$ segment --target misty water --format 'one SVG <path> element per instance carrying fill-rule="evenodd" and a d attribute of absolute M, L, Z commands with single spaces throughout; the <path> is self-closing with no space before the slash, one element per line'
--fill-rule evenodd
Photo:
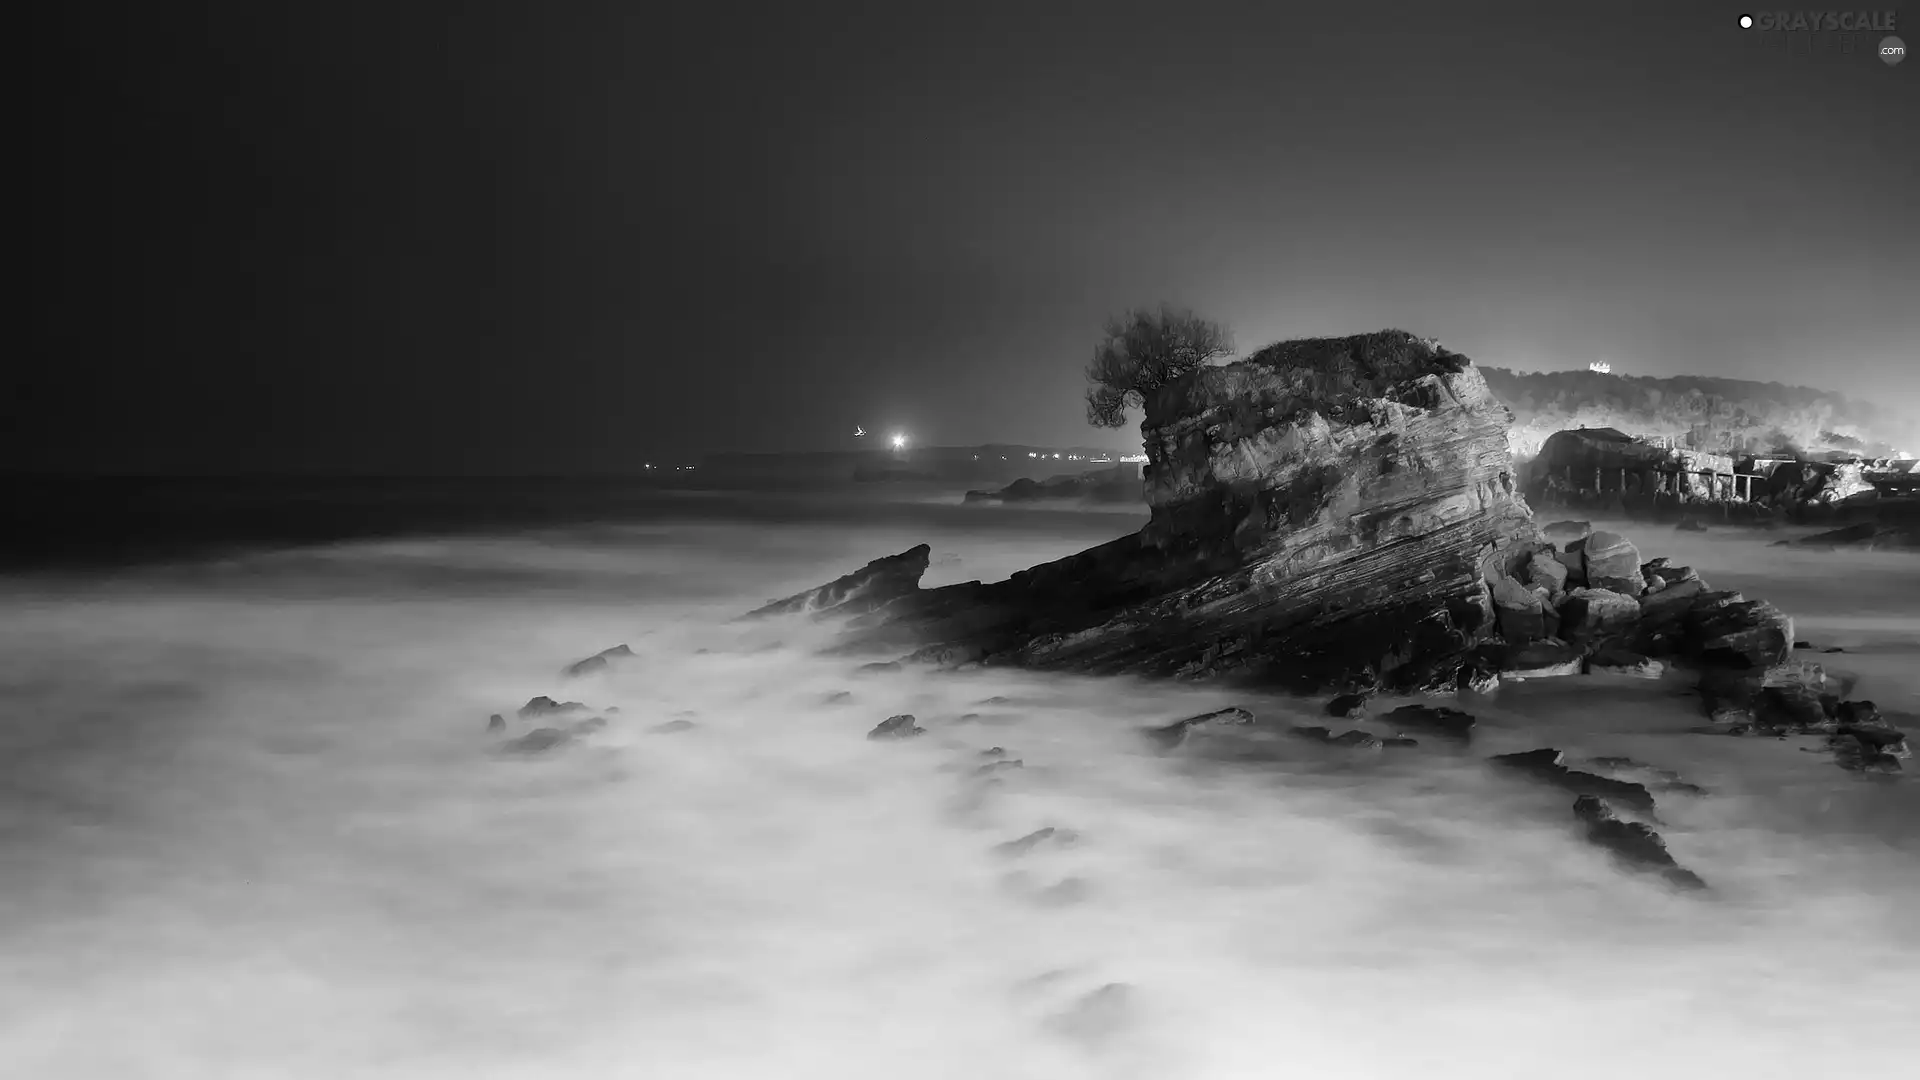
<path fill-rule="evenodd" d="M 1700 719 L 1682 683 L 1558 679 L 1468 702 L 1484 726 L 1473 746 L 1366 755 L 1303 743 L 1265 761 L 1157 752 L 1138 729 L 1228 703 L 1317 724 L 1317 703 L 1210 688 L 1003 672 L 864 674 L 861 659 L 818 655 L 824 629 L 801 619 L 729 624 L 740 611 L 925 540 L 935 553 L 927 584 L 995 578 L 1137 527 L 1133 512 L 781 503 L 685 495 L 643 521 L 501 533 L 357 541 L 91 573 L 6 578 L 0 619 L 0 1076 L 48 1078 L 650 1077 L 663 1078 L 1793 1077 L 1914 1075 L 1920 963 L 1910 924 L 1920 890 L 1920 806 L 1912 782 L 1843 773 L 1807 739 L 1751 741 L 1681 734 Z M 1760 535 L 1625 525 L 1640 546 L 1789 609 L 1825 664 L 1905 726 L 1920 710 L 1920 559 L 1775 549 Z M 1564 795 L 1488 771 L 1485 755 L 1540 746 L 1640 758 L 1708 788 L 1706 797 L 1660 796 L 1661 827 L 1675 856 L 1714 886 L 1710 896 L 1678 895 L 1619 870 L 1577 833 Z M 539 694 L 588 702 L 609 726 L 545 756 L 504 758 L 485 721 Z M 624 641 L 638 655 L 600 675 L 562 680 L 563 664 Z M 918 740 L 869 742 L 870 727 L 908 711 L 929 731 Z M 995 847 L 1048 826 L 1058 831 L 1019 855 Z M 995 746 L 1023 765 L 975 775 Z"/>

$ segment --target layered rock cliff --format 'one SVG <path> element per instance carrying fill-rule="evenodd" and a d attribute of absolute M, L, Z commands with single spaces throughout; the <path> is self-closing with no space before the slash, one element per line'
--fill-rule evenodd
<path fill-rule="evenodd" d="M 1307 690 L 1326 687 L 1453 688 L 1463 677 L 1462 658 L 1492 627 L 1485 583 L 1530 558 L 1536 538 L 1528 506 L 1515 489 L 1505 435 L 1510 418 L 1467 358 L 1402 331 L 1281 343 L 1228 366 L 1202 369 L 1169 384 L 1146 402 L 1147 492 L 1152 518 L 1141 532 L 989 585 L 975 582 L 903 595 L 854 623 L 854 645 L 920 646 L 921 659 L 1178 676 L 1239 675 Z"/>

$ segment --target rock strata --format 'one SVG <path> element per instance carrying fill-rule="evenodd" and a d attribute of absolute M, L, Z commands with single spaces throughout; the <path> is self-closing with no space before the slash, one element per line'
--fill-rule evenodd
<path fill-rule="evenodd" d="M 1393 332 L 1281 343 L 1233 364 L 1200 369 L 1163 386 L 1145 403 L 1146 495 L 1151 517 L 1142 531 L 1000 581 L 918 590 L 928 550 L 923 546 L 757 612 L 844 610 L 834 597 L 896 595 L 847 627 L 852 640 L 910 650 L 941 645 L 950 660 L 1099 673 L 1244 678 L 1306 690 L 1453 690 L 1463 654 L 1493 629 L 1483 574 L 1517 572 L 1536 549 L 1531 513 L 1515 490 L 1506 442 L 1507 414 L 1468 359 L 1431 342 Z"/>

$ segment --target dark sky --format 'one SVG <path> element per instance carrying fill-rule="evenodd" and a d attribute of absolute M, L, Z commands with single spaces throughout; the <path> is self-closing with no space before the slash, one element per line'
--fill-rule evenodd
<path fill-rule="evenodd" d="M 129 471 L 614 471 L 706 450 L 842 447 L 855 422 L 936 442 L 1130 442 L 1083 424 L 1080 373 L 1104 315 L 1136 302 L 1184 301 L 1230 324 L 1244 350 L 1279 338 L 1405 327 L 1496 365 L 1546 370 L 1608 359 L 1618 372 L 1715 374 L 1809 384 L 1920 404 L 1920 60 L 1887 67 L 1863 35 L 1850 53 L 1737 28 L 1738 4 L 984 4 L 639 5 L 638 3 L 61 4 L 33 39 L 31 202 L 34 342 L 10 363 L 0 435 L 8 467 Z M 1920 8 L 1899 29 L 1920 44 Z"/>

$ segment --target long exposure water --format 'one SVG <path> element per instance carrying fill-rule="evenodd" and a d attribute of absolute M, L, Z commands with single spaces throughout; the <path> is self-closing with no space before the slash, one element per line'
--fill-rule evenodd
<path fill-rule="evenodd" d="M 860 659 L 817 655 L 823 629 L 802 619 L 729 624 L 738 612 L 925 540 L 935 551 L 928 584 L 994 578 L 1138 527 L 1133 512 L 759 501 L 686 496 L 618 522 L 278 547 L 159 565 L 12 575 L 0 591 L 0 1076 L 48 1078 L 994 1078 L 1889 1077 L 1915 1074 L 1920 957 L 1909 922 L 1920 887 L 1920 806 L 1910 780 L 1868 781 L 1788 742 L 1686 736 L 1698 710 L 1681 683 L 1571 679 L 1517 686 L 1469 704 L 1484 727 L 1473 746 L 1366 755 L 1309 744 L 1259 763 L 1158 752 L 1138 729 L 1229 703 L 1316 723 L 1316 704 L 1210 688 L 1000 672 L 863 674 Z M 1777 549 L 1761 536 L 1623 525 L 1639 546 L 1789 609 L 1826 664 L 1903 725 L 1920 713 L 1920 559 Z M 1677 895 L 1622 872 L 1578 836 L 1563 796 L 1488 770 L 1486 754 L 1546 745 L 1579 755 L 1624 754 L 1676 771 L 1709 794 L 1661 798 L 1661 827 L 1676 857 L 1714 885 L 1710 896 Z M 587 702 L 608 726 L 543 755 L 501 755 L 502 741 L 535 727 L 513 709 L 538 694 Z M 562 679 L 564 664 L 623 642 L 637 655 L 595 675 Z M 929 730 L 913 741 L 868 741 L 868 728 L 905 711 Z M 997 846 L 1053 827 L 1023 852 Z"/>

